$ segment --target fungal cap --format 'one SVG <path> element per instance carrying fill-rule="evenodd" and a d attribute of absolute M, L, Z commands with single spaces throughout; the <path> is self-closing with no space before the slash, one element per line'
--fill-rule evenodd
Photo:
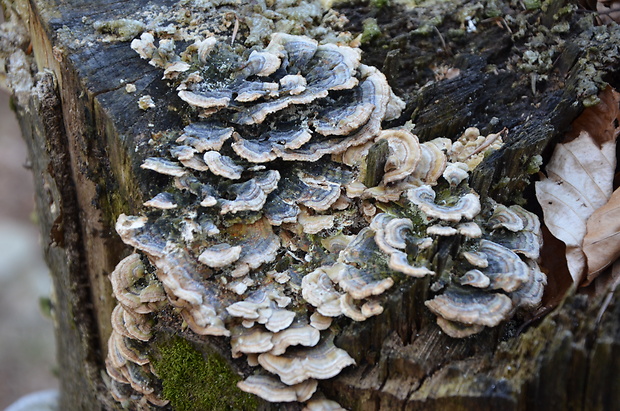
<path fill-rule="evenodd" d="M 207 165 L 212 173 L 216 175 L 235 180 L 241 178 L 241 174 L 243 171 L 243 167 L 239 166 L 233 162 L 232 158 L 222 155 L 216 151 L 206 151 L 203 157 L 204 161 Z"/>
<path fill-rule="evenodd" d="M 438 138 L 421 144 L 420 147 L 420 159 L 412 175 L 413 178 L 427 184 L 433 184 L 442 176 L 447 164 L 447 160 L 445 152 L 446 145 L 450 143 L 450 140 Z M 447 144 L 442 140 L 448 140 Z"/>
<path fill-rule="evenodd" d="M 302 227 L 304 233 L 311 234 L 316 234 L 324 230 L 332 228 L 334 224 L 334 215 L 310 215 L 305 208 L 301 208 L 301 212 L 298 216 L 298 222 Z"/>
<path fill-rule="evenodd" d="M 131 48 L 137 52 L 141 58 L 149 60 L 153 57 L 153 53 L 155 52 L 156 48 L 154 44 L 154 38 L 152 34 L 147 32 L 141 34 L 140 39 L 136 39 L 132 40 L 131 44 Z"/>
<path fill-rule="evenodd" d="M 307 83 L 306 79 L 302 76 L 298 74 L 288 74 L 280 79 L 280 91 L 286 93 L 293 95 L 296 95 L 302 92 L 306 89 Z"/>
<path fill-rule="evenodd" d="M 270 331 L 274 332 L 278 332 L 287 329 L 291 324 L 295 318 L 295 313 L 291 311 L 283 309 L 273 309 L 266 322 L 264 322 L 266 328 Z M 259 322 L 264 323 L 260 320 L 259 318 Z"/>
<path fill-rule="evenodd" d="M 386 184 L 401 180 L 413 173 L 421 157 L 420 145 L 417 137 L 408 131 L 403 129 L 392 129 L 382 131 L 377 138 L 379 140 L 384 139 L 388 141 L 389 153 L 385 166 L 385 173 L 383 176 L 383 183 Z"/>
<path fill-rule="evenodd" d="M 384 239 L 387 244 L 392 247 L 403 250 L 406 248 L 406 232 L 409 231 L 409 232 L 413 229 L 413 225 L 412 221 L 406 218 L 393 218 L 385 224 L 383 228 L 384 232 Z"/>
<path fill-rule="evenodd" d="M 160 283 L 152 278 L 143 280 L 146 275 L 144 267 L 138 254 L 134 253 L 119 262 L 110 277 L 114 294 L 117 300 L 136 315 L 149 313 L 155 310 L 160 302 L 164 301 L 166 297 Z"/>
<path fill-rule="evenodd" d="M 334 135 L 345 136 L 355 131 L 367 123 L 375 108 L 373 104 L 361 100 L 353 102 L 350 106 L 331 108 L 323 112 L 320 117 L 312 122 L 313 127 L 315 132 L 325 136 Z"/>
<path fill-rule="evenodd" d="M 340 406 L 337 402 L 324 398 L 320 398 L 314 399 L 314 398 L 308 401 L 302 411 L 346 411 L 346 409 Z"/>
<path fill-rule="evenodd" d="M 228 306 L 226 309 L 229 314 L 235 317 L 240 317 L 249 320 L 256 320 L 260 317 L 259 311 L 270 307 L 271 303 L 265 290 L 258 290 L 250 295 L 250 296 L 243 301 L 237 302 Z"/>
<path fill-rule="evenodd" d="M 461 285 L 467 285 L 478 288 L 487 288 L 490 284 L 490 279 L 479 270 L 478 269 L 474 269 L 466 272 L 459 280 Z"/>
<path fill-rule="evenodd" d="M 444 178 L 450 185 L 454 187 L 459 185 L 463 180 L 467 179 L 469 175 L 468 173 L 469 169 L 467 165 L 460 162 L 454 163 L 448 163 L 448 164 L 443 173 Z"/>
<path fill-rule="evenodd" d="M 391 287 L 395 283 L 391 277 L 381 278 L 376 278 L 372 272 L 360 270 L 351 265 L 345 264 L 340 262 L 328 267 L 322 267 L 332 281 L 336 282 L 340 287 L 344 291 L 355 299 L 362 299 L 374 295 L 379 295 Z"/>
<path fill-rule="evenodd" d="M 442 294 L 437 296 L 433 299 L 425 302 L 425 305 L 435 314 L 442 317 L 447 320 L 462 323 L 468 325 L 481 325 L 489 327 L 494 327 L 507 318 L 512 310 L 513 306 L 509 297 L 503 294 L 487 292 L 473 288 L 467 289 L 460 287 L 451 286 Z"/>
<path fill-rule="evenodd" d="M 501 232 L 497 231 L 491 234 L 490 239 L 495 242 L 509 249 L 514 252 L 522 255 L 528 258 L 535 260 L 539 259 L 542 239 L 538 234 L 528 230 L 525 230 L 514 233 L 505 231 Z"/>
<path fill-rule="evenodd" d="M 275 160 L 278 156 L 273 151 L 272 145 L 267 142 L 261 142 L 252 140 L 248 140 L 238 137 L 235 142 L 230 145 L 238 156 L 253 163 L 263 163 Z"/>
<path fill-rule="evenodd" d="M 247 76 L 252 76 L 252 75 L 265 77 L 274 73 L 280 66 L 281 62 L 279 57 L 277 54 L 267 51 L 258 51 L 254 50 L 251 53 L 243 69 L 243 74 Z"/>
<path fill-rule="evenodd" d="M 230 331 L 226 327 L 213 308 L 204 304 L 200 304 L 188 309 L 181 310 L 181 314 L 184 320 L 189 326 L 193 332 L 200 335 L 223 336 L 230 337 Z"/>
<path fill-rule="evenodd" d="M 196 122 L 190 124 L 184 128 L 184 133 L 175 141 L 178 143 L 183 143 L 189 145 L 195 149 L 196 151 L 201 153 L 210 150 L 219 151 L 227 140 L 234 135 L 234 127 L 221 127 L 208 122 Z"/>
<path fill-rule="evenodd" d="M 379 315 L 383 313 L 384 309 L 377 300 L 371 300 L 366 302 L 362 305 L 361 310 L 362 314 L 367 318 L 374 316 Z"/>
<path fill-rule="evenodd" d="M 243 248 L 239 262 L 246 265 L 251 269 L 256 269 L 264 263 L 274 261 L 280 248 L 280 238 L 272 232 L 271 227 L 262 220 L 258 222 L 251 226 L 252 228 L 247 234 L 246 239 L 243 243 Z"/>
<path fill-rule="evenodd" d="M 239 246 L 231 246 L 225 243 L 222 243 L 208 248 L 203 251 L 198 258 L 199 261 L 213 268 L 221 268 L 229 265 L 238 260 L 241 254 L 242 248 Z"/>
<path fill-rule="evenodd" d="M 122 260 L 117 264 L 114 270 L 110 275 L 110 279 L 115 297 L 121 296 L 127 292 L 126 289 L 145 276 L 144 267 L 141 261 L 139 253 L 133 253 Z"/>
<path fill-rule="evenodd" d="M 280 355 L 284 353 L 288 347 L 293 346 L 300 345 L 309 347 L 314 346 L 319 342 L 320 337 L 320 333 L 318 329 L 310 325 L 304 324 L 294 324 L 287 329 L 277 332 L 272 338 L 273 347 L 270 352 L 274 355 Z M 328 320 L 331 324 L 331 319 Z"/>
<path fill-rule="evenodd" d="M 144 169 L 147 169 L 155 171 L 161 174 L 173 176 L 178 177 L 185 175 L 187 172 L 179 163 L 162 158 L 156 157 L 151 157 L 146 159 L 140 167 Z"/>
<path fill-rule="evenodd" d="M 272 333 L 263 331 L 258 327 L 254 327 L 249 329 L 240 328 L 232 333 L 231 344 L 233 358 L 237 358 L 241 356 L 241 354 L 260 353 L 267 352 L 273 348 L 273 344 L 271 340 L 273 335 Z"/>
<path fill-rule="evenodd" d="M 488 267 L 488 261 L 485 254 L 480 252 L 463 251 L 461 254 L 469 263 L 476 267 L 483 268 Z"/>
<path fill-rule="evenodd" d="M 342 310 L 340 304 L 340 298 L 341 294 L 335 290 L 332 282 L 322 266 L 312 272 L 304 276 L 302 280 L 302 293 L 303 297 L 307 302 L 316 307 L 319 313 L 328 317 L 336 317 L 342 314 Z"/>
<path fill-rule="evenodd" d="M 321 243 L 324 248 L 331 253 L 339 254 L 343 250 L 346 248 L 355 237 L 354 235 L 346 235 L 340 232 L 339 234 L 322 239 L 321 238 Z"/>
<path fill-rule="evenodd" d="M 160 193 L 151 199 L 147 201 L 143 204 L 144 206 L 162 209 L 172 209 L 177 208 L 177 204 L 174 201 L 174 197 L 169 193 Z"/>
<path fill-rule="evenodd" d="M 165 244 L 162 239 L 152 235 L 148 232 L 147 227 L 148 218 L 141 216 L 129 216 L 120 214 L 115 225 L 115 229 L 123 241 L 125 243 L 147 253 L 148 255 L 159 258 L 164 255 Z"/>
<path fill-rule="evenodd" d="M 459 222 L 462 218 L 473 219 L 481 210 L 481 206 L 478 195 L 474 193 L 469 193 L 459 198 L 457 202 L 452 206 L 444 206 L 435 203 L 435 193 L 429 185 L 423 185 L 422 186 L 408 190 L 407 195 L 408 199 L 422 210 L 426 215 L 430 217 L 452 222 Z"/>
<path fill-rule="evenodd" d="M 390 258 L 388 264 L 389 267 L 394 270 L 405 274 L 413 277 L 420 278 L 429 275 L 434 275 L 435 272 L 425 267 L 419 267 L 413 266 L 408 262 L 408 258 L 407 254 L 398 250 L 396 250 L 390 254 Z"/>
<path fill-rule="evenodd" d="M 270 353 L 264 353 L 259 355 L 258 360 L 261 366 L 270 372 L 278 375 L 283 383 L 290 385 L 294 385 L 311 378 L 320 379 L 327 379 L 339 374 L 342 369 L 356 363 L 345 350 L 336 347 L 330 339 L 326 339 L 313 348 L 301 348 L 291 353 L 286 353 L 280 356 L 276 356 Z"/>
<path fill-rule="evenodd" d="M 321 314 L 318 312 L 314 312 L 310 317 L 310 325 L 314 328 L 320 331 L 326 330 L 330 327 L 332 322 L 332 318 Z"/>
<path fill-rule="evenodd" d="M 125 337 L 143 341 L 149 341 L 152 335 L 150 322 L 146 316 L 129 311 L 119 304 L 113 309 L 111 319 L 112 328 L 117 333 Z"/>
<path fill-rule="evenodd" d="M 270 376 L 262 375 L 252 375 L 244 380 L 237 383 L 237 387 L 243 391 L 254 394 L 270 402 L 292 402 L 297 401 L 302 402 L 308 400 L 316 390 L 318 383 L 316 380 L 310 379 L 294 385 L 287 385 Z"/>
<path fill-rule="evenodd" d="M 479 252 L 484 253 L 488 261 L 488 267 L 481 270 L 491 281 L 490 287 L 493 289 L 501 289 L 505 291 L 510 292 L 517 290 L 522 285 L 527 282 L 530 275 L 528 266 L 513 252 L 504 246 L 488 240 L 482 239 L 480 242 Z"/>
<path fill-rule="evenodd" d="M 198 93 L 187 90 L 182 90 L 178 92 L 178 96 L 184 101 L 193 106 L 197 107 L 210 109 L 211 108 L 219 108 L 226 107 L 230 101 L 230 97 L 226 96 L 217 95 L 211 96 L 212 95 Z"/>
<path fill-rule="evenodd" d="M 452 236 L 457 235 L 458 231 L 455 227 L 445 226 L 437 224 L 438 225 L 434 225 L 430 226 L 426 229 L 426 233 L 429 235 L 442 236 Z"/>
<path fill-rule="evenodd" d="M 185 71 L 189 70 L 191 66 L 187 62 L 181 61 L 177 61 L 168 65 L 164 71 L 163 79 L 173 79 L 177 77 L 179 73 L 185 72 Z"/>
<path fill-rule="evenodd" d="M 436 322 L 447 335 L 453 338 L 464 338 L 480 333 L 484 329 L 483 325 L 474 324 L 470 325 L 452 321 L 447 320 L 442 317 L 437 317 Z"/>
<path fill-rule="evenodd" d="M 482 231 L 479 225 L 474 222 L 466 222 L 460 224 L 456 227 L 459 234 L 469 238 L 480 238 L 482 235 Z"/>
<path fill-rule="evenodd" d="M 209 171 L 209 167 L 199 155 L 195 154 L 192 158 L 185 160 L 179 160 L 184 167 L 191 168 L 192 170 L 203 171 Z"/>
<path fill-rule="evenodd" d="M 117 333 L 113 332 L 110 338 L 114 341 L 115 347 L 119 354 L 123 356 L 126 360 L 134 363 L 140 365 L 144 365 L 149 363 L 148 355 L 143 352 L 139 348 L 140 341 L 125 337 Z"/>
<path fill-rule="evenodd" d="M 524 223 L 521 217 L 514 211 L 509 207 L 502 204 L 497 204 L 494 208 L 493 214 L 488 222 L 492 229 L 497 229 L 503 227 L 513 232 L 517 232 L 524 229 Z"/>
<path fill-rule="evenodd" d="M 231 185 L 230 189 L 236 196 L 234 200 L 221 200 L 222 207 L 220 212 L 221 214 L 232 213 L 234 214 L 241 211 L 257 211 L 262 209 L 267 199 L 267 195 L 254 178 L 242 183 Z"/>
<path fill-rule="evenodd" d="M 540 269 L 535 261 L 529 259 L 525 261 L 529 268 L 530 275 L 527 282 L 521 286 L 518 290 L 510 294 L 514 304 L 518 307 L 528 309 L 535 309 L 540 305 L 544 291 L 544 287 L 547 283 L 547 277 Z"/>

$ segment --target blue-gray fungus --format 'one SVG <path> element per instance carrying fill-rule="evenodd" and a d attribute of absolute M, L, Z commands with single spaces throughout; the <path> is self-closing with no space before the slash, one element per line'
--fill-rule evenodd
<path fill-rule="evenodd" d="M 540 227 L 537 217 L 519 206 L 505 206 L 481 197 L 467 186 L 468 174 L 483 158 L 484 152 L 501 146 L 501 134 L 483 136 L 472 127 L 454 142 L 444 137 L 422 143 L 406 128 L 382 130 L 383 121 L 398 118 L 405 105 L 392 91 L 381 71 L 361 63 L 361 50 L 343 45 L 321 44 L 307 37 L 275 33 L 266 49 L 254 49 L 243 58 L 213 37 L 198 40 L 178 56 L 170 40 L 155 41 L 149 33 L 131 44 L 142 57 L 164 70 L 195 119 L 159 150 L 160 156 L 145 158 L 142 168 L 168 177 L 170 183 L 145 204 L 143 216 L 120 215 L 115 228 L 123 241 L 137 251 L 119 263 L 111 278 L 118 305 L 114 312 L 107 367 L 114 397 L 121 401 L 164 406 L 158 381 L 144 352 L 160 310 L 171 305 L 192 333 L 229 339 L 233 358 L 245 357 L 256 372 L 238 384 L 240 389 L 272 402 L 297 401 L 338 406 L 316 393 L 318 380 L 330 378 L 356 363 L 348 353 L 334 344 L 336 329 L 330 325 L 337 316 L 360 322 L 382 313 L 387 294 L 399 291 L 393 285 L 431 276 L 431 299 L 425 303 L 444 332 L 455 338 L 467 337 L 511 318 L 518 309 L 533 309 L 540 303 L 546 279 L 536 263 L 541 243 Z M 434 257 L 442 240 L 458 244 L 449 264 L 438 266 Z"/>

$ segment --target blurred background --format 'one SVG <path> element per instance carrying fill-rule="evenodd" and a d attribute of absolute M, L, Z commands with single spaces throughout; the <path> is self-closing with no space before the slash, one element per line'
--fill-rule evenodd
<path fill-rule="evenodd" d="M 28 153 L 15 117 L 9 106 L 9 95 L 0 88 L 0 411 L 24 395 L 35 391 L 59 387 L 55 375 L 55 345 L 52 320 L 45 317 L 40 302 L 49 298 L 51 290 L 51 278 L 42 257 L 39 233 L 35 222 L 33 174 L 26 167 L 28 163 Z"/>

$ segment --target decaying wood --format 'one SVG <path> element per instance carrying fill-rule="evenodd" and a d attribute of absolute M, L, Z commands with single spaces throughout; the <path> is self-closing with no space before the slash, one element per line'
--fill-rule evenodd
<path fill-rule="evenodd" d="M 151 197 L 158 182 L 139 168 L 141 151 L 154 132 L 180 127 L 180 101 L 161 80 L 161 71 L 142 62 L 126 41 L 90 41 L 97 36 L 92 21 L 118 19 L 144 6 L 143 2 L 35 0 L 10 4 L 28 26 L 38 70 L 47 73 L 39 76 L 29 104 L 16 107 L 24 136 L 29 145 L 37 184 L 37 204 L 47 261 L 53 272 L 56 293 L 55 306 L 62 397 L 60 409 L 113 409 L 119 406 L 110 398 L 102 377 L 111 310 L 115 304 L 107 277 L 117 262 L 129 252 L 113 232 L 114 221 L 120 213 L 137 213 L 144 199 Z M 500 409 L 613 409 L 620 401 L 620 289 L 599 317 L 602 298 L 570 294 L 551 314 L 515 321 L 468 339 L 455 340 L 441 333 L 423 304 L 427 297 L 429 280 L 421 280 L 393 294 L 382 316 L 346 326 L 335 341 L 352 355 L 359 366 L 320 384 L 326 394 L 347 408 L 359 410 L 390 409 Z M 584 93 L 584 73 L 591 68 L 580 34 L 589 29 L 578 25 L 578 13 L 574 12 L 569 33 L 565 35 L 548 79 L 540 82 L 515 66 L 518 59 L 529 46 L 516 39 L 497 18 L 479 23 L 476 34 L 448 35 L 459 27 L 458 18 L 448 19 L 437 30 L 423 35 L 413 32 L 426 17 L 423 11 L 395 5 L 380 10 L 369 4 L 343 4 L 338 10 L 350 19 L 346 29 L 360 33 L 364 19 L 375 17 L 383 35 L 364 44 L 364 61 L 382 69 L 397 93 L 408 101 L 408 110 L 398 121 L 412 120 L 422 141 L 439 136 L 457 137 L 467 126 L 478 126 L 483 133 L 510 129 L 507 145 L 487 159 L 474 173 L 472 186 L 502 202 L 534 202 L 528 173 L 533 153 L 545 157 L 581 110 Z M 529 12 L 541 27 L 552 28 L 555 14 L 568 3 L 550 0 L 544 10 Z M 137 94 L 168 102 L 146 112 L 139 109 L 134 95 L 125 92 L 125 83 L 136 84 Z M 425 84 L 435 75 L 428 67 L 444 65 L 460 69 L 459 77 Z M 617 81 L 619 56 L 607 60 L 608 82 Z M 196 346 L 212 344 L 209 339 L 196 339 Z M 164 7 L 173 2 L 160 0 L 151 3 Z M 451 8 L 464 7 L 466 2 L 453 1 Z M 244 372 L 238 364 L 231 361 L 231 367 Z"/>

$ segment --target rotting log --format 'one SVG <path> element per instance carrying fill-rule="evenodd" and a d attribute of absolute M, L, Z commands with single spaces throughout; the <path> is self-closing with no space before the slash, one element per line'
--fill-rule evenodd
<path fill-rule="evenodd" d="M 37 187 L 37 207 L 46 258 L 53 274 L 55 292 L 54 307 L 62 395 L 60 410 L 117 409 L 103 379 L 107 339 L 111 331 L 109 318 L 115 303 L 107 276 L 128 251 L 112 229 L 119 213 L 137 213 L 143 201 L 155 194 L 158 183 L 140 169 L 141 150 L 154 132 L 181 127 L 179 98 L 161 81 L 161 71 L 144 63 L 125 41 L 102 42 L 92 22 L 118 19 L 148 6 L 170 7 L 172 0 L 149 2 L 33 0 L 6 4 L 28 27 L 38 74 L 36 85 L 26 102 L 17 99 L 16 111 L 29 148 Z M 595 27 L 592 16 L 575 11 L 568 2 L 547 1 L 542 8 L 525 11 L 509 3 L 485 2 L 485 12 L 470 11 L 479 19 L 476 33 L 469 33 L 461 27 L 467 19 L 457 12 L 467 7 L 467 2 L 454 1 L 423 7 L 345 2 L 334 7 L 349 19 L 344 28 L 358 34 L 374 19 L 380 32 L 365 37 L 363 61 L 382 69 L 397 94 L 407 99 L 407 111 L 394 125 L 412 120 L 422 141 L 439 136 L 456 137 L 469 125 L 490 133 L 504 127 L 510 131 L 506 146 L 486 159 L 473 176 L 472 187 L 501 201 L 517 202 L 536 209 L 529 182 L 539 154 L 544 160 L 585 104 L 591 104 L 603 80 L 618 86 L 618 26 Z M 352 410 L 407 409 L 606 410 L 618 408 L 620 397 L 620 289 L 615 292 L 608 305 L 602 306 L 604 294 L 594 298 L 571 290 L 555 310 L 539 318 L 515 320 L 471 338 L 456 340 L 442 334 L 424 305 L 429 283 L 422 279 L 391 295 L 384 314 L 360 324 L 345 324 L 335 342 L 352 354 L 358 365 L 319 385 L 325 394 Z M 218 352 L 235 372 L 248 373 L 239 361 L 233 361 L 219 340 L 194 336 L 189 332 L 181 335 L 207 357 Z M 135 96 L 125 92 L 125 83 L 135 83 L 138 95 L 148 94 L 156 100 L 169 102 L 149 111 L 139 110 Z M 528 63 L 521 57 L 530 49 L 542 56 L 546 43 L 535 36 L 543 34 L 556 43 L 554 54 Z M 458 77 L 431 82 L 442 67 L 460 69 Z M 161 319 L 160 330 L 163 341 L 176 318 Z M 264 409 L 294 409 L 299 406 L 259 404 Z"/>

